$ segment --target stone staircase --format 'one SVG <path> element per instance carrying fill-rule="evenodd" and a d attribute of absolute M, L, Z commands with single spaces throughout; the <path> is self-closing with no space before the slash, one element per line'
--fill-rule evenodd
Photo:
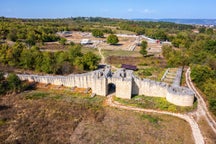
<path fill-rule="evenodd" d="M 182 73 L 182 67 L 178 68 L 168 68 L 164 74 L 161 80 L 161 81 L 170 84 L 168 85 L 180 86 L 181 77 Z"/>

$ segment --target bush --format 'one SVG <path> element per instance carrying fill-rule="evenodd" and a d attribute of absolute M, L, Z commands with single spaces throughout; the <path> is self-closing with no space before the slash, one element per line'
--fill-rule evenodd
<path fill-rule="evenodd" d="M 97 29 L 95 29 L 92 31 L 92 35 L 95 37 L 101 37 L 99 38 L 104 37 L 104 35 L 102 31 Z"/>
<path fill-rule="evenodd" d="M 59 41 L 59 42 L 61 45 L 65 45 L 67 41 L 65 38 L 61 38 Z"/>
<path fill-rule="evenodd" d="M 15 92 L 20 92 L 22 90 L 22 86 L 21 81 L 17 75 L 13 73 L 10 73 L 7 78 L 8 79 L 6 79 L 8 83 L 8 87 L 10 91 Z"/>
<path fill-rule="evenodd" d="M 112 34 L 108 36 L 107 39 L 107 43 L 113 45 L 118 43 L 119 41 L 117 36 L 113 34 Z"/>

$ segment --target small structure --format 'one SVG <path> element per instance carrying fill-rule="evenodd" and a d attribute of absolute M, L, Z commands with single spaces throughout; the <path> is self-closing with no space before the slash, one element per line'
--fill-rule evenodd
<path fill-rule="evenodd" d="M 85 45 L 92 44 L 91 40 L 87 39 L 82 39 L 80 43 L 83 45 Z"/>
<path fill-rule="evenodd" d="M 58 35 L 64 37 L 68 37 L 72 35 L 72 32 L 70 31 L 64 31 L 60 32 L 57 32 Z"/>
<path fill-rule="evenodd" d="M 122 64 L 121 67 L 122 68 L 130 70 L 137 70 L 137 67 L 132 65 Z"/>

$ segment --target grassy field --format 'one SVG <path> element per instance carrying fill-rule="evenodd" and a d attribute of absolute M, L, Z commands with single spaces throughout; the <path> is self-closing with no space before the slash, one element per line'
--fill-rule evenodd
<path fill-rule="evenodd" d="M 136 96 L 131 99 L 123 99 L 115 97 L 114 100 L 126 105 L 137 107 L 149 109 L 161 110 L 166 111 L 182 113 L 189 112 L 195 110 L 197 106 L 197 102 L 194 103 L 193 107 L 182 107 L 174 105 L 168 102 L 167 102 L 166 98 L 155 97 L 141 96 Z"/>
<path fill-rule="evenodd" d="M 94 48 L 84 47 L 82 47 L 81 52 L 85 54 L 89 52 L 91 52 L 99 56 L 99 54 L 98 49 Z"/>
<path fill-rule="evenodd" d="M 0 102 L 1 109 L 0 110 L 0 140 L 2 144 L 17 143 L 29 143 L 33 144 L 40 143 L 78 143 L 83 144 L 87 143 L 91 144 L 100 143 L 146 143 L 194 143 L 189 125 L 183 120 L 169 116 L 141 113 L 129 111 L 108 107 L 103 105 L 104 97 L 97 96 L 91 99 L 87 94 L 73 93 L 68 89 L 63 89 L 59 90 L 55 89 L 36 89 L 38 90 L 29 91 L 16 95 L 12 95 L 2 96 Z"/>
<path fill-rule="evenodd" d="M 146 66 L 145 68 L 141 68 L 137 71 L 135 71 L 135 75 L 136 75 L 141 78 L 147 78 L 152 80 L 161 81 L 161 79 L 164 74 L 166 70 L 166 68 L 151 66 Z"/>
<path fill-rule="evenodd" d="M 103 55 L 107 58 L 107 57 L 112 56 L 125 56 L 138 57 L 142 57 L 142 56 L 139 52 L 135 51 L 131 51 L 119 50 L 102 50 Z"/>

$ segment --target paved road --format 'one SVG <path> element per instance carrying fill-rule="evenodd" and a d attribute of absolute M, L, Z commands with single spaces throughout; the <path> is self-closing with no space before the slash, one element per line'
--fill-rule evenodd
<path fill-rule="evenodd" d="M 211 127 L 215 134 L 216 134 L 216 123 L 211 115 L 208 110 L 206 104 L 201 95 L 196 89 L 194 85 L 191 80 L 190 75 L 190 68 L 188 68 L 186 72 L 186 82 L 189 88 L 193 90 L 195 93 L 196 97 L 198 101 L 198 103 L 197 112 L 196 110 L 193 114 L 192 112 L 191 115 L 196 116 L 199 120 L 199 117 L 204 116 L 204 117 L 209 125 Z"/>

